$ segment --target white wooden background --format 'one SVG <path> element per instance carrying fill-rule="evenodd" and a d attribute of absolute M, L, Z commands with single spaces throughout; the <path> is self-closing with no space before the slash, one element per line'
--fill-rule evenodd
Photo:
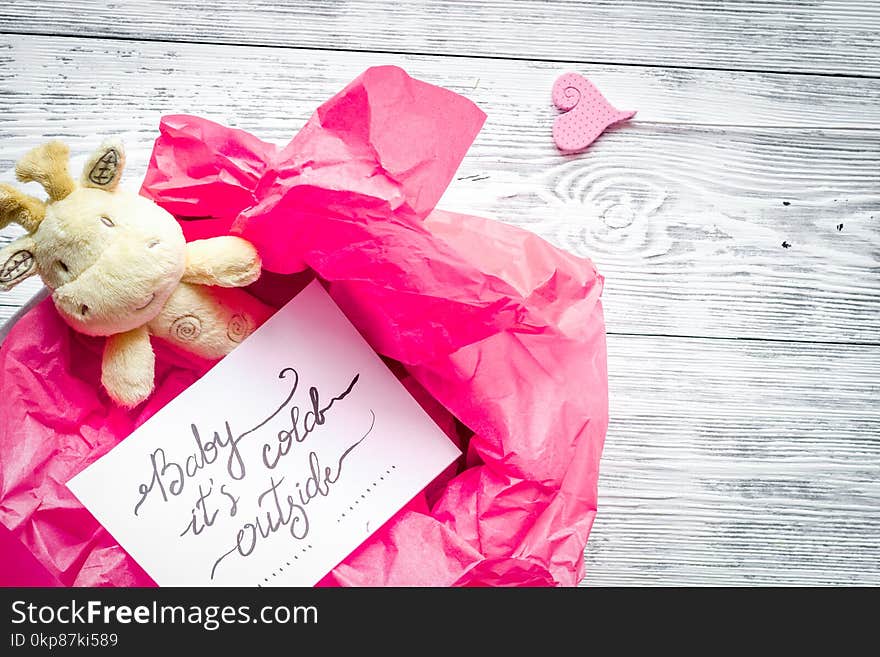
<path fill-rule="evenodd" d="M 81 157 L 106 133 L 121 134 L 130 148 L 129 186 L 139 183 L 161 114 L 190 111 L 252 132 L 265 139 L 286 143 L 314 109 L 369 64 L 396 63 L 425 80 L 451 88 L 477 102 L 490 117 L 440 206 L 519 224 L 578 254 L 592 257 L 605 275 L 612 419 L 603 459 L 598 517 L 585 554 L 588 584 L 880 584 L 880 188 L 880 4 L 872 0 L 539 2 L 514 0 L 407 2 L 379 0 L 303 2 L 51 0 L 0 4 L 0 170 L 8 181 L 15 159 L 46 137 L 63 137 Z M 560 157 L 550 139 L 552 81 L 567 69 L 584 73 L 620 108 L 639 110 L 634 121 L 606 135 L 583 155 Z M 0 297 L 0 320 L 9 317 L 38 287 L 36 283 Z"/>

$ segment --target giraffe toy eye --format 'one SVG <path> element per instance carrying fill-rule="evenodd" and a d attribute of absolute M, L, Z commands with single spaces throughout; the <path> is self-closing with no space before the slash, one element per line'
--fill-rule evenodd
<path fill-rule="evenodd" d="M 100 218 L 101 222 L 105 224 L 105 225 L 109 227 L 113 227 L 115 225 L 113 221 L 108 217 L 105 215 L 101 215 Z"/>
<path fill-rule="evenodd" d="M 62 270 L 63 272 L 68 273 L 69 273 L 69 269 L 67 265 L 62 261 L 60 261 L 60 260 L 56 262 L 58 268 Z"/>

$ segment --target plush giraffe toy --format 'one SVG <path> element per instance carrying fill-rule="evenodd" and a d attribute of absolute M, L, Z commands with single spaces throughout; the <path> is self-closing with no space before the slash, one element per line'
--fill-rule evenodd
<path fill-rule="evenodd" d="M 109 396 L 121 406 L 133 407 L 148 398 L 154 387 L 154 355 L 149 336 L 153 335 L 200 356 L 214 360 L 227 354 L 269 316 L 272 310 L 240 288 L 259 279 L 262 263 L 252 244 L 238 237 L 223 236 L 186 243 L 181 228 L 171 214 L 144 197 L 117 189 L 125 159 L 121 143 L 107 140 L 86 162 L 79 185 L 68 174 L 68 146 L 54 140 L 29 152 L 15 165 L 18 181 L 38 181 L 49 195 L 46 203 L 7 185 L 0 185 L 0 229 L 14 221 L 28 232 L 0 251 L 0 288 L 7 290 L 36 272 L 51 291 L 55 308 L 70 327 L 89 336 L 108 336 L 103 354 L 101 381 Z"/>

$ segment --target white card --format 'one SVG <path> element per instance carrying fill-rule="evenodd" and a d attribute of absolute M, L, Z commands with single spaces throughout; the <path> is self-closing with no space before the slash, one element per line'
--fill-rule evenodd
<path fill-rule="evenodd" d="M 317 282 L 313 282 L 204 376 L 104 456 L 68 482 L 71 491 L 160 586 L 312 586 L 322 578 L 459 456 L 459 451 L 390 372 Z"/>

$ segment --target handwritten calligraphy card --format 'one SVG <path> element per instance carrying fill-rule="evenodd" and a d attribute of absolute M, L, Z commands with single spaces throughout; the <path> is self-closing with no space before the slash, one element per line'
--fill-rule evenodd
<path fill-rule="evenodd" d="M 313 586 L 459 456 L 459 451 L 400 384 L 317 282 L 313 282 L 220 363 L 103 457 L 68 482 L 68 487 L 157 583 L 163 586 L 225 585 L 230 586 Z"/>

